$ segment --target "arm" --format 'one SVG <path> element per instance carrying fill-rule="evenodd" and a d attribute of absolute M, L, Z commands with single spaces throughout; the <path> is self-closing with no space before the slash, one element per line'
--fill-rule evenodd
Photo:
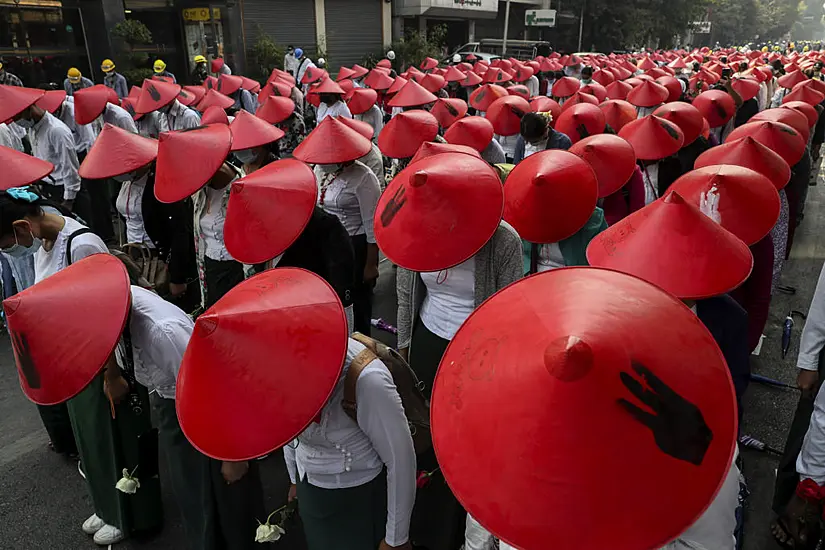
<path fill-rule="evenodd" d="M 801 451 L 796 462 L 796 468 L 801 480 L 811 479 L 819 485 L 825 484 L 825 392 L 820 388 L 814 403 L 814 409 Z"/>
<path fill-rule="evenodd" d="M 806 322 L 802 332 L 799 355 L 797 361 L 797 367 L 802 370 L 817 371 L 819 363 L 819 356 L 825 346 L 825 265 L 823 265 L 814 295 L 810 305 Z"/>
<path fill-rule="evenodd" d="M 371 441 L 373 447 L 387 467 L 387 519 L 385 541 L 390 547 L 397 547 L 407 542 L 409 537 L 409 527 L 415 496 L 415 477 L 416 459 L 412 440 L 400 397 L 389 372 L 380 362 L 375 361 L 364 370 L 358 380 L 356 391 L 358 406 L 358 425 Z"/>
<path fill-rule="evenodd" d="M 290 480 L 293 485 L 297 483 L 297 466 L 295 452 L 295 448 L 292 443 L 297 443 L 297 439 L 283 447 L 283 451 L 285 462 Z"/>
<path fill-rule="evenodd" d="M 73 264 L 91 255 L 101 253 L 109 253 L 108 248 L 99 236 L 92 233 L 85 233 L 74 238 L 71 243 L 72 247 L 71 254 Z"/>
<path fill-rule="evenodd" d="M 365 170 L 361 172 L 361 180 L 355 189 L 355 193 L 357 197 L 359 204 L 361 219 L 365 230 L 367 243 L 374 245 L 376 242 L 374 232 L 373 221 L 377 204 L 381 194 L 380 185 L 376 176 L 368 167 L 364 166 Z"/>
<path fill-rule="evenodd" d="M 737 109 L 741 107 L 743 103 L 742 97 L 740 95 L 732 86 L 731 80 L 727 79 L 724 83 L 725 88 L 729 95 L 733 97 Z"/>
<path fill-rule="evenodd" d="M 500 290 L 512 283 L 520 279 L 524 274 L 524 267 L 523 248 L 522 241 L 514 229 L 503 221 L 494 237 L 498 242 L 496 246 L 494 261 L 496 262 L 496 290 Z"/>
<path fill-rule="evenodd" d="M 406 352 L 410 345 L 412 336 L 412 330 L 414 322 L 412 318 L 413 305 L 412 304 L 412 291 L 415 277 L 419 274 L 400 267 L 398 267 L 396 276 L 397 282 L 397 343 L 399 351 Z"/>
<path fill-rule="evenodd" d="M 70 202 L 74 200 L 81 187 L 81 179 L 78 173 L 79 164 L 72 135 L 70 131 L 63 125 L 66 131 L 52 132 L 56 140 L 53 144 L 56 154 L 56 173 L 59 169 L 64 191 L 64 201 Z"/>

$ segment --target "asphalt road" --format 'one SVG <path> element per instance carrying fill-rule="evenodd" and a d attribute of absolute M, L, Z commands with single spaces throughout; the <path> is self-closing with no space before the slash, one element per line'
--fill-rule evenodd
<path fill-rule="evenodd" d="M 48 548 L 59 550 L 78 550 L 95 548 L 94 543 L 79 528 L 92 511 L 90 499 L 75 466 L 49 450 L 37 410 L 20 392 L 8 338 L 0 337 L 0 549 L 17 550 Z M 795 286 L 798 292 L 792 296 L 779 294 L 774 297 L 761 355 L 754 358 L 753 371 L 791 384 L 796 380 L 795 362 L 802 322 L 798 320 L 790 353 L 784 361 L 780 353 L 782 325 L 789 309 L 807 311 L 825 255 L 825 244 L 819 236 L 825 233 L 825 214 L 821 213 L 825 202 L 825 183 L 811 189 L 806 209 L 806 217 L 797 235 L 793 255 L 783 274 L 783 284 Z M 752 384 L 746 397 L 744 432 L 776 448 L 782 448 L 796 402 L 795 392 Z M 780 548 L 770 540 L 768 525 L 772 517 L 770 507 L 777 459 L 768 455 L 745 451 L 743 455 L 751 495 L 748 505 L 745 550 L 773 550 Z M 117 546 L 122 549 L 183 550 L 186 546 L 178 513 L 170 493 L 167 489 L 163 494 L 166 523 L 160 534 L 147 541 L 129 540 Z M 285 502 L 288 482 L 281 454 L 276 453 L 261 462 L 267 506 L 271 511 Z M 395 324 L 395 272 L 388 262 L 382 262 L 374 315 Z M 304 550 L 301 528 L 297 525 L 276 544 L 282 550 Z M 391 345 L 395 343 L 392 335 L 374 329 L 374 335 Z"/>

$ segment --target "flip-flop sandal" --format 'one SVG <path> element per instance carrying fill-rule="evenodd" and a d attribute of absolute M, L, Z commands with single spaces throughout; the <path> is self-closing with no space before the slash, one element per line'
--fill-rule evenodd
<path fill-rule="evenodd" d="M 774 534 L 772 529 L 771 533 L 775 541 L 784 548 L 792 550 L 805 550 L 811 548 L 815 548 L 821 534 L 820 524 L 821 508 L 816 504 L 805 502 L 797 515 L 790 517 L 786 513 L 778 517 L 775 521 L 771 523 L 771 526 L 782 530 L 786 537 L 786 542 L 780 541 L 778 537 Z M 800 536 L 804 533 L 807 536 L 805 541 L 800 540 Z M 796 522 L 796 529 L 792 529 L 790 521 Z"/>
<path fill-rule="evenodd" d="M 775 542 L 783 548 L 790 550 L 796 550 L 796 539 L 791 535 L 791 531 L 787 524 L 787 518 L 781 516 L 771 523 L 771 535 Z M 785 537 L 784 541 L 781 540 L 774 531 L 776 530 L 781 530 Z"/>

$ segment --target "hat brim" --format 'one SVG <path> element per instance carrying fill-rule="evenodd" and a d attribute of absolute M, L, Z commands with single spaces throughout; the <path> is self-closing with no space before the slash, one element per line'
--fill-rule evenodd
<path fill-rule="evenodd" d="M 0 190 L 4 191 L 12 188 L 25 186 L 40 181 L 51 173 L 54 169 L 54 165 L 50 162 L 35 157 L 4 146 L 0 146 L 0 164 L 3 168 L 3 177 L 0 181 Z"/>
<path fill-rule="evenodd" d="M 189 197 L 202 188 L 220 169 L 230 151 L 232 140 L 231 131 L 226 124 L 216 123 L 176 132 L 165 132 L 160 135 L 158 151 L 155 188 L 155 196 L 161 203 L 174 203 Z"/>
<path fill-rule="evenodd" d="M 79 168 L 78 173 L 82 178 L 91 179 L 105 179 L 135 171 L 147 165 L 155 160 L 158 154 L 158 144 L 157 140 L 145 137 L 106 123 Z"/>

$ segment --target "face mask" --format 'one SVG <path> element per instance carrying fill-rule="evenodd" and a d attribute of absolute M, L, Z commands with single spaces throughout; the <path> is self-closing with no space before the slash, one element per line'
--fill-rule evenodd
<path fill-rule="evenodd" d="M 337 171 L 342 166 L 339 164 L 318 164 L 317 166 L 319 167 L 321 171 L 328 174 Z"/>
<path fill-rule="evenodd" d="M 3 249 L 2 252 L 11 257 L 18 258 L 22 258 L 34 254 L 42 245 L 42 239 L 34 237 L 30 232 L 32 239 L 32 244 L 29 246 L 20 245 L 17 241 L 17 236 L 15 231 L 15 244 L 7 249 Z"/>
<path fill-rule="evenodd" d="M 111 178 L 120 183 L 123 183 L 128 181 L 132 181 L 136 178 L 134 178 L 134 174 L 133 172 L 129 172 L 129 173 L 114 176 Z"/>
<path fill-rule="evenodd" d="M 21 127 L 25 129 L 29 129 L 33 127 L 34 125 L 34 121 L 29 119 L 20 119 L 14 122 Z"/>
<path fill-rule="evenodd" d="M 244 164 L 250 164 L 257 160 L 258 156 L 254 149 L 245 149 L 243 150 L 235 151 L 234 154 L 239 161 Z"/>

